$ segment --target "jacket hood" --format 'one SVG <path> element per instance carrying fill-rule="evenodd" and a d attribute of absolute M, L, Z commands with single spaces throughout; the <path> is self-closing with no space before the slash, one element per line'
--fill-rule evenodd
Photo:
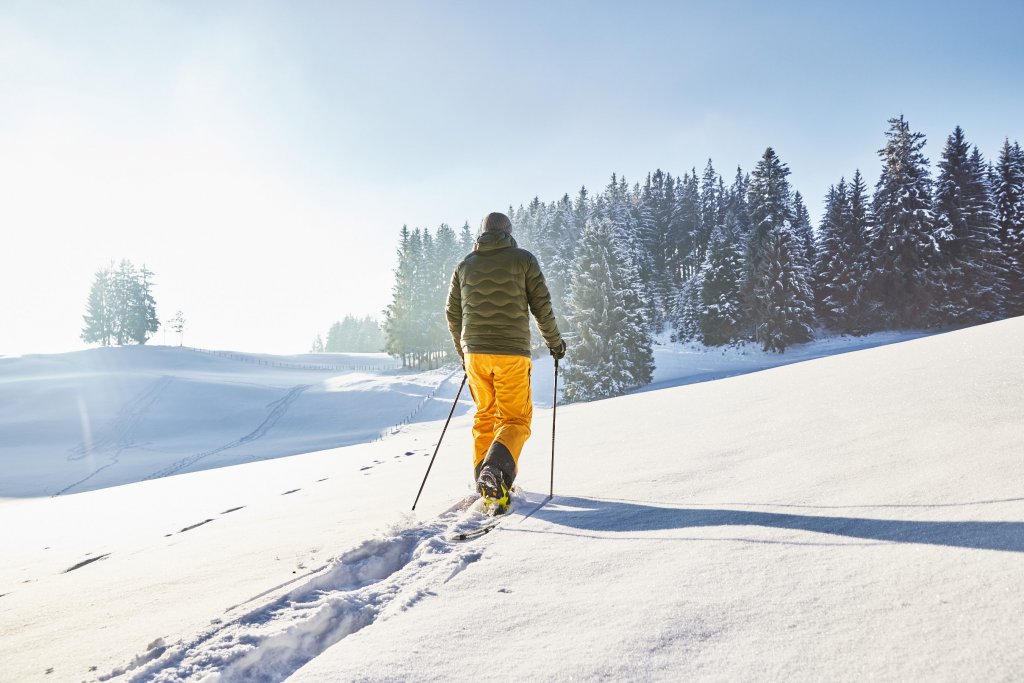
<path fill-rule="evenodd" d="M 518 245 L 512 235 L 506 232 L 490 231 L 482 233 L 478 236 L 474 247 L 474 251 L 484 253 L 512 247 L 517 247 Z"/>

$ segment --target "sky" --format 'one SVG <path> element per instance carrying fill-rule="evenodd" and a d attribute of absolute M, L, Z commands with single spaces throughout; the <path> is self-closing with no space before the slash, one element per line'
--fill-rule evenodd
<path fill-rule="evenodd" d="M 0 0 L 0 355 L 77 350 L 89 287 L 96 270 L 125 257 L 154 271 L 158 317 L 167 321 L 180 309 L 187 320 L 183 342 L 191 346 L 299 354 L 345 314 L 379 316 L 388 303 L 400 227 L 476 226 L 487 212 L 604 186 L 613 171 L 637 182 L 657 167 L 679 175 L 711 160 L 728 179 L 739 165 L 749 171 L 768 145 L 779 153 L 817 221 L 827 187 L 860 168 L 870 184 L 876 181 L 887 118 L 902 115 L 929 139 L 925 152 L 935 163 L 945 138 L 958 124 L 990 159 L 1005 139 L 1024 140 L 1023 2 L 718 3 L 561 1 L 484 2 L 25 2 Z M 178 343 L 174 333 L 159 331 L 150 343 Z"/>

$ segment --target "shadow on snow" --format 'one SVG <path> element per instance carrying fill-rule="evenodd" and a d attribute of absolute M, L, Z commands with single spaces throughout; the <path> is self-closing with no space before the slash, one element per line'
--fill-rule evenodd
<path fill-rule="evenodd" d="M 589 498 L 557 496 L 553 501 L 536 512 L 534 518 L 580 531 L 601 532 L 640 532 L 711 527 L 759 527 L 803 531 L 886 543 L 909 543 L 1015 552 L 1024 552 L 1024 522 L 1000 521 L 923 521 L 811 515 L 705 508 L 682 508 Z"/>

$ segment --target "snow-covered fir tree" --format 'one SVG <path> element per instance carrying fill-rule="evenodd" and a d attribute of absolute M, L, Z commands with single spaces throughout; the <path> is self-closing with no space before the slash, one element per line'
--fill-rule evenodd
<path fill-rule="evenodd" d="M 635 201 L 635 195 L 631 193 L 625 178 L 613 174 L 596 213 L 611 225 L 617 247 L 623 260 L 623 267 L 633 274 L 631 282 L 648 328 L 652 333 L 660 329 L 663 315 L 659 309 L 653 274 L 654 269 L 652 257 L 642 239 L 641 226 L 651 220 L 649 211 L 638 211 Z"/>
<path fill-rule="evenodd" d="M 768 147 L 756 166 L 747 188 L 747 202 L 751 228 L 746 244 L 745 275 L 743 286 L 744 299 L 747 303 L 754 339 L 769 348 L 769 343 L 763 336 L 768 332 L 777 336 L 774 330 L 780 326 L 779 316 L 790 316 L 792 325 L 797 328 L 804 324 L 805 311 L 802 307 L 788 308 L 780 312 L 770 308 L 777 301 L 789 301 L 787 297 L 767 295 L 780 285 L 765 278 L 776 277 L 778 267 L 790 267 L 796 272 L 791 278 L 801 284 L 793 289 L 809 306 L 813 300 L 809 285 L 809 277 L 804 248 L 792 232 L 793 214 L 793 199 L 788 180 L 789 168 L 782 162 L 773 149 Z M 767 267 L 762 267 L 762 262 L 768 252 L 769 240 L 773 249 L 795 249 L 795 252 L 785 257 L 778 253 L 772 255 L 776 262 Z M 775 233 L 785 233 L 787 237 L 780 237 Z M 783 328 L 788 331 L 791 325 L 785 324 Z M 770 348 L 778 348 L 773 340 Z M 807 324 L 813 324 L 813 317 Z"/>
<path fill-rule="evenodd" d="M 676 192 L 675 215 L 675 232 L 678 267 L 677 281 L 682 282 L 688 280 L 699 269 L 702 247 L 699 243 L 701 228 L 699 185 L 695 175 L 687 173 L 675 183 Z"/>
<path fill-rule="evenodd" d="M 742 338 L 744 317 L 741 288 L 744 269 L 743 257 L 744 248 L 736 215 L 730 211 L 725 218 L 725 223 L 716 227 L 712 232 L 707 255 L 700 273 L 700 303 L 699 324 L 702 341 L 708 345 L 723 345 Z"/>
<path fill-rule="evenodd" d="M 942 298 L 937 303 L 943 321 L 959 325 L 975 324 L 999 319 L 1006 306 L 1008 273 L 1005 254 L 1001 248 L 991 190 L 986 175 L 986 165 L 977 148 L 972 151 L 958 125 L 948 138 L 940 159 L 934 199 L 935 203 L 936 234 L 942 238 L 940 263 L 945 279 Z"/>
<path fill-rule="evenodd" d="M 813 306 L 813 294 L 808 283 L 806 263 L 802 254 L 802 246 L 794 237 L 788 226 L 780 225 L 770 229 L 762 243 L 761 257 L 754 273 L 753 301 L 756 324 L 756 339 L 766 351 L 784 352 L 787 347 L 793 344 L 807 342 L 813 338 L 814 311 Z"/>
<path fill-rule="evenodd" d="M 815 268 L 818 309 L 825 324 L 836 332 L 858 335 L 865 334 L 871 327 L 871 301 L 867 287 L 871 270 L 870 235 L 870 217 L 866 185 L 858 169 L 850 185 L 843 179 L 829 190 L 819 232 L 819 243 Z"/>
<path fill-rule="evenodd" d="M 650 337 L 631 279 L 624 245 L 617 244 L 616 231 L 608 218 L 599 218 L 588 221 L 580 240 L 568 317 L 574 338 L 572 350 L 565 369 L 565 398 L 571 402 L 616 396 L 650 382 L 653 369 L 653 357 Z"/>
<path fill-rule="evenodd" d="M 701 322 L 703 307 L 703 290 L 704 274 L 703 270 L 698 270 L 678 287 L 671 314 L 672 326 L 672 333 L 671 337 L 673 341 L 702 340 Z"/>
<path fill-rule="evenodd" d="M 110 269 L 100 269 L 95 273 L 93 282 L 90 290 L 81 338 L 85 343 L 98 343 L 104 346 L 110 346 L 114 332 L 114 323 L 109 283 Z"/>
<path fill-rule="evenodd" d="M 459 237 L 459 245 L 463 256 L 467 255 L 473 251 L 475 241 L 474 234 L 468 222 L 465 222 L 460 230 Z"/>
<path fill-rule="evenodd" d="M 648 175 L 640 194 L 640 202 L 649 207 L 650 220 L 641 236 L 646 248 L 651 258 L 652 269 L 655 280 L 654 289 L 658 300 L 658 304 L 663 314 L 670 309 L 676 285 L 675 276 L 677 255 L 676 251 L 675 222 L 675 182 L 673 176 L 659 169 Z"/>
<path fill-rule="evenodd" d="M 814 263 L 816 259 L 815 248 L 815 236 L 809 213 L 807 209 L 801 193 L 797 191 L 793 196 L 793 217 L 792 232 L 804 251 L 804 257 L 807 263 Z"/>
<path fill-rule="evenodd" d="M 721 226 L 724 220 L 723 199 L 721 192 L 721 179 L 714 169 L 711 158 L 707 163 L 701 177 L 699 200 L 700 224 L 699 233 L 697 241 L 697 258 L 703 263 L 710 245 L 711 235 L 715 228 Z"/>
<path fill-rule="evenodd" d="M 1008 299 L 1007 314 L 1012 315 L 1024 315 L 1024 151 L 1017 142 L 1011 144 L 1006 138 L 992 175 L 992 186 L 995 202 L 995 211 L 1002 251 L 1007 259 L 1008 271 Z"/>
<path fill-rule="evenodd" d="M 936 266 L 940 242 L 936 233 L 932 205 L 932 189 L 928 161 L 923 154 L 925 139 L 922 133 L 911 131 L 904 117 L 890 119 L 886 145 L 878 152 L 883 164 L 873 199 L 875 226 L 873 245 L 874 260 L 870 286 L 873 298 L 878 302 L 882 316 L 880 322 L 884 328 L 900 329 L 935 324 L 930 309 L 943 290 L 943 276 Z"/>

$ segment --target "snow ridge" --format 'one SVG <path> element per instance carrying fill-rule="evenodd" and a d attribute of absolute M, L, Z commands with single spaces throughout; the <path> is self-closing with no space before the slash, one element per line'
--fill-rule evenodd
<path fill-rule="evenodd" d="M 467 517 L 480 514 L 468 507 L 472 499 L 466 499 L 433 521 L 404 527 L 397 527 L 342 554 L 327 569 L 286 594 L 225 623 L 218 623 L 192 640 L 137 656 L 129 665 L 100 678 L 105 681 L 130 673 L 129 681 L 229 683 L 235 681 L 280 681 L 344 638 L 368 626 L 409 609 L 483 556 L 477 544 L 452 544 L 444 539 L 452 528 L 464 525 Z"/>

